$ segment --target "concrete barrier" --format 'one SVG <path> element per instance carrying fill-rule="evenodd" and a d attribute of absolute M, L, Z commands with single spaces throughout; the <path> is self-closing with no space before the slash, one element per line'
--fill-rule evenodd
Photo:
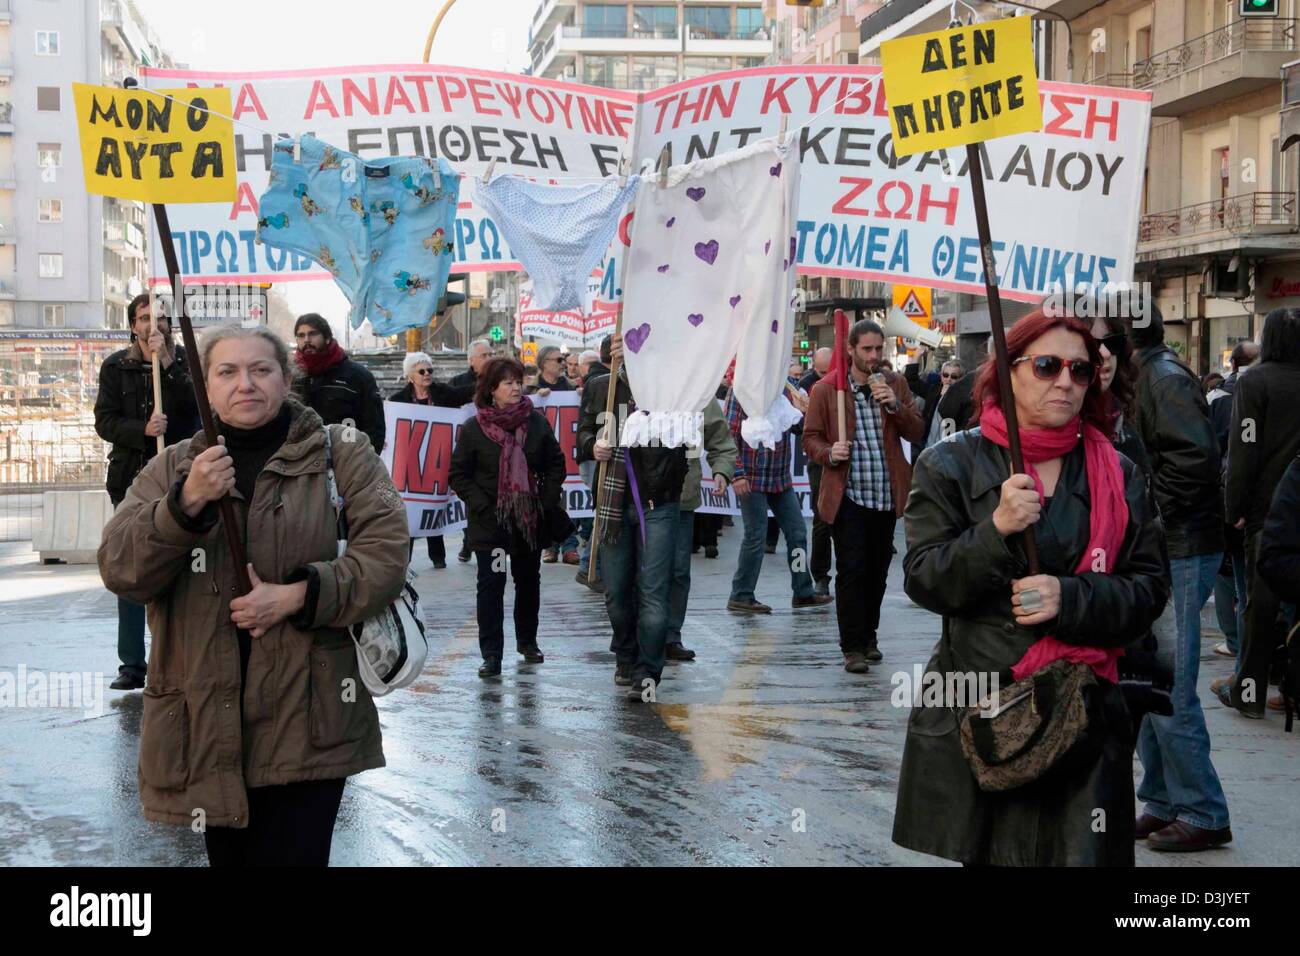
<path fill-rule="evenodd" d="M 44 492 L 42 496 L 42 517 L 33 534 L 33 550 L 39 552 L 42 562 L 61 560 L 70 564 L 95 564 L 103 528 L 112 517 L 113 509 L 106 490 L 86 491 Z"/>

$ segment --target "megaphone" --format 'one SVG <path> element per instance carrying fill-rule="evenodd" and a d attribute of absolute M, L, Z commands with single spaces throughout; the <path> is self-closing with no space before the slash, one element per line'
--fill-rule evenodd
<path fill-rule="evenodd" d="M 938 330 L 925 328 L 909 319 L 898 306 L 893 306 L 887 314 L 883 328 L 887 337 L 899 337 L 916 341 L 930 348 L 937 348 L 942 342 L 943 333 Z"/>

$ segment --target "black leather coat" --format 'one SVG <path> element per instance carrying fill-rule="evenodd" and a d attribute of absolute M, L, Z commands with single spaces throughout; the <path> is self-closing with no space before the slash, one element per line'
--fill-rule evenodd
<path fill-rule="evenodd" d="M 1068 643 L 1120 647 L 1140 638 L 1162 611 L 1170 590 L 1159 530 L 1150 509 L 1144 478 L 1132 463 L 1121 456 L 1130 518 L 1121 553 L 1111 574 L 1074 573 L 1088 543 L 1090 503 L 1082 445 L 1066 456 L 1053 499 L 1035 528 L 1041 571 L 1061 578 L 1061 612 L 1049 627 L 1032 630 L 1015 625 L 1010 602 L 1012 580 L 1028 573 L 1018 538 L 1003 539 L 991 520 L 1010 469 L 1007 453 L 972 429 L 925 450 L 918 458 L 905 516 L 908 551 L 904 560 L 905 592 L 921 606 L 943 616 L 943 631 L 927 669 L 932 673 L 999 672 L 1018 661 L 1037 637 L 1049 633 Z M 960 861 L 1000 865 L 1133 865 L 1133 740 L 1129 717 L 1117 685 L 1100 681 L 1097 702 L 1105 730 L 1103 753 L 1094 763 L 1000 795 L 980 792 L 960 749 L 955 711 L 943 706 L 917 706 L 911 712 L 901 771 L 893 841 L 918 851 Z M 1104 811 L 1104 828 L 1099 832 L 1095 810 Z"/>
<path fill-rule="evenodd" d="M 1137 400 L 1137 427 L 1149 457 L 1153 490 L 1164 523 L 1170 558 L 1181 558 L 1214 553 L 1224 550 L 1222 473 L 1219 442 L 1210 419 L 1208 405 L 1200 382 L 1169 348 L 1162 345 L 1145 348 L 1138 353 L 1140 372 Z"/>
<path fill-rule="evenodd" d="M 464 547 L 474 551 L 498 548 L 510 550 L 523 542 L 499 523 L 496 512 L 501 446 L 487 436 L 475 417 L 464 423 L 457 438 L 449 469 L 449 484 L 465 504 L 468 522 Z M 530 470 L 537 480 L 539 493 L 548 496 L 551 503 L 562 502 L 566 466 L 563 452 L 547 419 L 537 410 L 530 417 L 523 450 Z M 540 540 L 535 550 L 541 550 Z"/>
<path fill-rule="evenodd" d="M 679 502 L 688 467 L 685 449 L 648 446 L 628 449 L 629 459 L 635 471 L 642 504 L 646 506 Z M 606 375 L 585 384 L 577 431 L 577 457 L 579 462 L 594 460 L 594 442 L 601 436 L 610 378 Z M 620 369 L 616 394 L 616 421 L 620 427 L 632 398 L 624 369 Z"/>

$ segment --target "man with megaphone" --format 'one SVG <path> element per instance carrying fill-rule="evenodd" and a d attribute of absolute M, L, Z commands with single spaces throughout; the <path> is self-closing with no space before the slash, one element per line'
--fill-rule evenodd
<path fill-rule="evenodd" d="M 913 471 L 903 452 L 902 439 L 917 445 L 924 435 L 924 422 L 904 376 L 881 368 L 887 329 L 870 320 L 860 320 L 846 332 L 847 318 L 836 312 L 836 352 L 831 371 L 813 389 L 802 435 L 807 458 L 823 467 L 816 507 L 823 521 L 831 526 L 835 550 L 837 618 L 846 671 L 865 674 L 869 662 L 882 660 L 877 634 L 897 519 L 903 515 Z M 905 323 L 920 332 L 927 332 L 904 318 Z"/>

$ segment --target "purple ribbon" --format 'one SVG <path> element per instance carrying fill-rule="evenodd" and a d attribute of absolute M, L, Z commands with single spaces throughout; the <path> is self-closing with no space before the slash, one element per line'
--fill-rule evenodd
<path fill-rule="evenodd" d="M 642 544 L 643 553 L 646 545 L 645 516 L 644 509 L 641 502 L 637 483 L 629 449 L 625 449 L 625 463 L 628 480 L 639 522 L 640 535 Z"/>

